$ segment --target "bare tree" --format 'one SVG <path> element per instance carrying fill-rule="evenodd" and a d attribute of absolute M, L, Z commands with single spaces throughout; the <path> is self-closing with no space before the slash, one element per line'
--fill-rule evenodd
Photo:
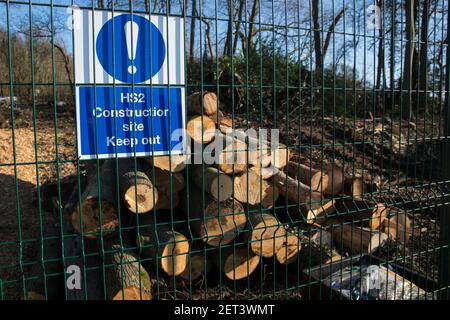
<path fill-rule="evenodd" d="M 319 20 L 319 0 L 312 0 L 311 5 L 311 12 L 313 24 L 313 28 L 315 59 L 315 67 L 316 81 L 317 83 L 321 82 L 323 71 L 324 65 L 324 61 L 329 45 L 334 30 L 340 19 L 344 16 L 346 8 L 345 7 L 334 17 L 332 22 L 328 28 L 326 32 L 325 41 L 322 47 L 321 26 Z"/>

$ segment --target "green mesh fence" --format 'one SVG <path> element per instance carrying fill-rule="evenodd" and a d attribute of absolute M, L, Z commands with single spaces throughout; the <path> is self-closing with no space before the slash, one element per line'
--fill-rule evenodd
<path fill-rule="evenodd" d="M 450 222 L 448 215 L 448 121 L 449 99 L 448 0 L 384 0 L 224 0 L 136 1 L 0 0 L 0 298 L 5 299 L 320 299 L 447 299 L 449 294 Z M 171 152 L 169 157 L 155 156 L 153 147 L 143 156 L 133 144 L 126 158 L 116 151 L 106 160 L 98 148 L 100 134 L 94 136 L 95 153 L 91 160 L 79 159 L 80 133 L 76 123 L 81 107 L 74 95 L 80 88 L 91 87 L 93 105 L 97 107 L 105 86 L 94 67 L 92 82 L 78 83 L 79 62 L 74 48 L 81 48 L 73 15 L 81 10 L 94 20 L 106 14 L 162 19 L 169 29 L 169 18 L 180 19 L 184 29 L 178 36 L 184 46 L 175 74 L 186 78 L 182 84 L 135 81 L 140 73 L 130 71 L 131 81 L 111 81 L 113 111 L 117 111 L 120 92 L 126 88 L 132 93 L 149 92 L 152 104 L 154 88 L 181 88 L 187 112 L 183 114 L 188 145 L 193 147 L 187 158 Z M 104 55 L 111 61 L 112 78 L 119 79 L 115 57 L 120 54 L 114 45 Z M 150 115 L 146 137 L 153 137 L 155 121 Z M 138 98 L 128 104 L 131 111 L 143 109 Z M 138 59 L 151 67 L 155 60 L 151 54 Z M 176 67 L 172 60 L 162 66 L 169 75 Z M 141 43 L 155 43 L 154 33 L 147 33 L 148 39 L 138 38 Z M 111 39 L 124 30 L 112 25 Z M 180 43 L 167 41 L 167 53 Z M 110 124 L 112 133 L 118 128 L 116 117 Z M 168 127 L 172 125 L 173 110 L 168 110 Z M 85 52 L 87 65 L 97 59 Z M 93 31 L 84 46 L 95 43 Z M 130 58 L 130 70 L 136 70 L 135 59 Z M 137 113 L 133 112 L 127 119 L 133 124 Z M 224 135 L 225 146 L 214 145 Z M 271 134 L 261 139 L 265 129 Z M 128 138 L 138 135 L 136 128 Z M 258 134 L 249 136 L 249 128 Z M 249 148 L 257 140 L 257 149 Z M 212 164 L 205 159 L 216 158 Z"/>

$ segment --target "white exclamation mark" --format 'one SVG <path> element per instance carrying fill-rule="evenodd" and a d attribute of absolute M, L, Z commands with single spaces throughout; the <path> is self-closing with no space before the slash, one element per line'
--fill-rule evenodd
<path fill-rule="evenodd" d="M 136 54 L 137 42 L 139 29 L 139 25 L 136 22 L 132 21 L 127 21 L 124 26 L 126 39 L 127 50 L 129 59 L 133 61 L 133 64 Z M 135 65 L 131 65 L 128 67 L 128 71 L 131 75 L 132 74 L 136 73 L 137 69 Z M 133 33 L 132 31 L 133 28 Z"/>

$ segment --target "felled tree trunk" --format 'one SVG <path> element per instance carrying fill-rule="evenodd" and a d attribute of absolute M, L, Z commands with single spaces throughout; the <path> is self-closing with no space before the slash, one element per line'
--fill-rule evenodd
<path fill-rule="evenodd" d="M 284 172 L 280 171 L 274 176 L 275 182 L 282 196 L 287 197 L 291 201 L 295 203 L 303 204 L 309 209 L 315 209 L 321 206 L 322 195 L 318 192 L 313 191 L 310 187 L 292 178 L 287 176 Z"/>
<path fill-rule="evenodd" d="M 254 205 L 261 204 L 263 208 L 268 208 L 272 207 L 277 200 L 279 195 L 278 190 L 275 186 L 268 181 L 264 180 L 257 174 L 254 171 L 250 170 L 249 171 L 240 175 L 234 177 L 234 195 L 235 199 L 243 203 L 248 203 Z"/>
<path fill-rule="evenodd" d="M 281 264 L 289 264 L 297 260 L 299 252 L 301 248 L 301 244 L 298 237 L 295 233 L 291 232 L 287 232 L 284 238 L 283 244 L 276 253 L 276 257 L 277 261 Z"/>
<path fill-rule="evenodd" d="M 328 175 L 319 170 L 313 168 L 302 164 L 291 161 L 290 160 L 286 168 L 287 174 L 291 177 L 298 180 L 304 184 L 310 186 L 314 191 L 318 191 L 320 192 L 325 191 L 328 186 L 328 179 L 329 179 Z"/>
<path fill-rule="evenodd" d="M 182 173 L 177 173 L 165 170 L 160 169 L 155 167 L 156 168 L 149 168 L 146 172 L 151 182 L 154 182 L 158 191 L 158 200 L 156 203 L 156 210 L 163 209 L 168 209 L 177 207 L 180 203 L 180 199 L 179 192 L 184 189 L 185 185 L 185 181 Z"/>
<path fill-rule="evenodd" d="M 218 246 L 230 243 L 237 237 L 240 231 L 244 229 L 247 220 L 244 209 L 240 203 L 232 198 L 225 201 L 219 202 L 207 193 L 202 193 L 202 191 L 192 185 L 190 188 L 189 201 L 188 205 L 187 199 L 183 198 L 184 203 L 183 207 L 187 216 L 190 217 L 192 226 L 197 235 L 202 238 L 204 242 L 212 246 Z"/>
<path fill-rule="evenodd" d="M 283 226 L 276 217 L 267 213 L 253 212 L 249 212 L 248 217 L 249 221 L 248 226 L 249 232 L 247 235 L 247 240 L 252 243 L 250 245 L 254 254 L 268 258 L 274 256 L 275 254 L 283 245 L 286 232 Z"/>
<path fill-rule="evenodd" d="M 171 155 L 169 156 L 156 156 L 148 158 L 146 159 L 149 163 L 151 167 L 152 163 L 156 168 L 163 170 L 174 172 L 179 172 L 185 169 L 186 165 L 187 155 Z"/>
<path fill-rule="evenodd" d="M 140 222 L 139 230 L 136 241 L 141 251 L 141 257 L 145 259 L 151 259 L 156 266 L 170 276 L 178 276 L 186 269 L 189 250 L 190 247 L 188 239 L 182 234 L 169 228 L 169 226 L 163 225 L 159 225 L 155 226 L 152 224 L 151 217 Z"/>
<path fill-rule="evenodd" d="M 238 280 L 246 278 L 252 274 L 258 266 L 260 262 L 260 257 L 256 255 L 246 246 L 240 246 L 235 248 L 231 247 L 226 248 L 221 250 L 220 253 L 213 253 L 213 259 L 215 263 L 224 273 L 227 278 L 231 280 Z"/>
<path fill-rule="evenodd" d="M 379 231 L 373 231 L 367 228 L 362 228 L 354 225 L 346 224 L 342 224 L 344 225 L 337 226 L 333 228 L 333 241 L 338 249 L 342 248 L 347 251 L 351 255 L 356 255 L 364 253 L 371 253 L 381 245 L 388 239 L 387 235 Z"/>
<path fill-rule="evenodd" d="M 140 166 L 135 167 L 134 159 L 124 159 L 119 162 L 119 176 L 121 196 L 126 207 L 129 211 L 139 214 L 149 212 L 158 201 L 158 191 L 154 187 L 148 176 L 145 173 Z"/>
<path fill-rule="evenodd" d="M 103 234 L 107 234 L 116 228 L 118 224 L 117 208 L 116 200 L 117 196 L 116 191 L 115 170 L 115 166 L 113 161 L 108 160 L 101 166 L 99 175 L 95 174 L 88 177 L 88 183 L 81 197 L 81 200 L 75 208 L 72 214 L 71 220 L 74 228 L 77 232 L 83 233 L 86 238 L 97 238 L 100 234 L 101 230 Z M 100 181 L 100 186 L 97 182 Z"/>
<path fill-rule="evenodd" d="M 189 135 L 195 142 L 200 144 L 204 144 L 208 143 L 212 141 L 215 135 L 215 131 L 216 127 L 214 121 L 207 116 L 198 115 L 190 117 L 187 123 L 186 130 Z"/>
<path fill-rule="evenodd" d="M 213 92 L 203 91 L 205 92 L 196 92 L 188 96 L 187 101 L 187 110 L 188 114 L 192 114 L 203 115 L 201 114 L 209 115 L 213 115 L 217 112 L 218 106 L 218 102 L 217 95 Z"/>
<path fill-rule="evenodd" d="M 214 197 L 213 198 L 219 201 L 223 201 L 228 199 L 232 196 L 233 190 L 233 184 L 232 180 L 229 176 L 222 172 L 218 169 L 213 167 L 204 167 L 201 165 L 194 165 L 190 167 L 191 169 L 190 176 L 191 178 L 199 189 L 205 188 L 203 189 Z"/>
<path fill-rule="evenodd" d="M 201 277 L 208 274 L 212 267 L 210 257 L 201 253 L 196 253 L 188 255 L 187 265 L 184 271 L 180 275 L 181 278 L 187 281 L 196 281 Z"/>
<path fill-rule="evenodd" d="M 104 241 L 105 247 L 105 259 L 106 277 L 107 281 L 105 281 L 108 298 L 112 300 L 151 300 L 151 281 L 147 272 L 140 263 L 134 244 L 131 244 L 128 240 L 124 240 L 124 245 L 121 245 L 117 236 L 112 239 L 108 239 Z"/>

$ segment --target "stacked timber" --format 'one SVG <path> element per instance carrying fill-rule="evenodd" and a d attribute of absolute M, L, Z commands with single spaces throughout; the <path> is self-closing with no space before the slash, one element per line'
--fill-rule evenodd
<path fill-rule="evenodd" d="M 107 266 L 104 274 L 86 277 L 91 287 L 108 299 L 152 299 L 153 274 L 174 278 L 184 282 L 199 281 L 211 273 L 213 264 L 230 280 L 239 280 L 250 276 L 264 260 L 271 259 L 282 265 L 294 263 L 305 248 L 318 257 L 319 264 L 334 261 L 344 254 L 359 254 L 372 252 L 389 239 L 407 243 L 414 234 L 410 217 L 405 212 L 395 212 L 384 204 L 367 198 L 365 181 L 361 177 L 346 175 L 344 168 L 335 164 L 321 163 L 294 159 L 293 151 L 284 144 L 273 145 L 267 138 L 257 137 L 244 129 L 235 127 L 233 120 L 218 109 L 218 97 L 212 92 L 196 92 L 187 98 L 188 121 L 186 126 L 188 140 L 201 148 L 201 160 L 205 159 L 207 151 L 217 161 L 211 165 L 206 161 L 190 164 L 190 155 L 171 155 L 112 160 L 98 160 L 98 166 L 88 172 L 85 183 L 81 186 L 75 185 L 70 201 L 64 208 L 64 235 L 76 233 L 74 238 L 56 239 L 57 243 L 63 243 L 65 256 L 82 258 L 84 248 L 95 249 L 104 254 L 93 255 Z M 67 298 L 98 297 L 83 290 L 81 293 L 67 293 Z M 42 297 L 42 284 L 38 283 L 29 296 Z M 306 245 L 302 232 L 315 230 Z M 327 251 L 314 249 L 325 243 Z M 131 233 L 122 235 L 125 226 Z M 86 270 L 91 266 L 90 262 L 81 269 Z M 44 264 L 36 269 L 47 269 Z M 50 248 L 43 251 L 50 255 Z M 53 249 L 64 250 L 55 245 Z"/>

